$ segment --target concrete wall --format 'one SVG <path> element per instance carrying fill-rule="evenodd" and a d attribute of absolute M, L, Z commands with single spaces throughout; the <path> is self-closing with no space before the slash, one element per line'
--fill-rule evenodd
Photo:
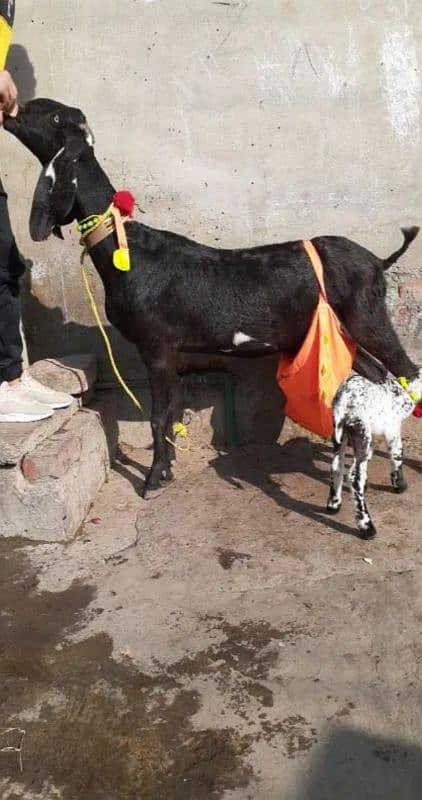
<path fill-rule="evenodd" d="M 97 153 L 117 188 L 128 187 L 136 193 L 148 224 L 168 228 L 217 246 L 242 246 L 327 233 L 348 235 L 382 255 L 399 245 L 401 225 L 422 223 L 421 72 L 422 17 L 419 0 L 232 0 L 225 2 L 201 0 L 17 0 L 15 43 L 10 62 L 25 95 L 50 96 L 84 109 L 95 132 Z M 27 231 L 31 197 L 39 169 L 31 156 L 16 142 L 3 133 L 1 163 L 19 245 L 32 262 L 32 295 L 26 305 L 25 321 L 31 358 L 103 347 L 92 327 L 91 312 L 82 290 L 78 268 L 79 250 L 77 234 L 68 230 L 65 244 L 52 239 L 42 246 L 30 242 Z M 390 279 L 390 296 L 395 319 L 411 350 L 422 327 L 421 306 L 422 235 Z M 118 357 L 127 376 L 141 375 L 136 353 L 115 334 Z M 25 63 L 26 52 L 35 72 Z"/>

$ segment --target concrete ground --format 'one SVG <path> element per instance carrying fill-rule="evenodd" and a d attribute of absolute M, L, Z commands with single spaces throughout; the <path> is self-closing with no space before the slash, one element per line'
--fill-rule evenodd
<path fill-rule="evenodd" d="M 379 453 L 371 465 L 368 499 L 379 530 L 378 539 L 366 543 L 356 537 L 349 495 L 338 518 L 324 516 L 330 450 L 322 443 L 311 443 L 292 426 L 284 432 L 281 444 L 244 447 L 226 456 L 197 443 L 189 456 L 179 457 L 177 480 L 162 493 L 145 502 L 136 495 L 151 452 L 124 446 L 110 480 L 100 493 L 79 536 L 70 545 L 3 540 L 0 545 L 0 694 L 2 730 L 14 725 L 25 731 L 22 773 L 16 751 L 0 752 L 0 787 L 3 800 L 38 798 L 72 800 L 385 800 L 420 800 L 422 789 L 421 639 L 422 607 L 421 526 L 422 442 L 420 421 L 414 420 L 408 426 L 407 467 L 409 493 L 398 497 L 390 492 L 388 461 Z M 17 732 L 2 735 L 0 746 L 17 746 Z"/>

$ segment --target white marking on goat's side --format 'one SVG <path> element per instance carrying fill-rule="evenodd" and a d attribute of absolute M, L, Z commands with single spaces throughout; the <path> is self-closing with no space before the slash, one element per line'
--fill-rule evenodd
<path fill-rule="evenodd" d="M 240 346 L 240 345 L 250 341 L 253 341 L 260 345 L 264 347 L 273 347 L 270 343 L 260 341 L 240 331 L 234 334 L 232 342 L 236 346 Z"/>
<path fill-rule="evenodd" d="M 410 139 L 417 143 L 418 137 L 420 112 L 419 108 L 420 86 L 420 81 L 418 73 L 418 64 L 414 37 L 410 28 L 387 34 L 383 43 L 382 52 L 382 59 L 385 75 L 385 82 L 384 91 L 387 103 L 390 122 L 394 131 L 399 139 Z"/>
<path fill-rule="evenodd" d="M 46 177 L 50 178 L 52 182 L 52 187 L 54 187 L 56 180 L 56 174 L 55 170 L 54 165 L 55 160 L 59 157 L 64 150 L 63 146 L 55 155 L 48 165 L 45 173 Z"/>
<path fill-rule="evenodd" d="M 240 331 L 233 334 L 233 345 L 238 346 L 249 341 L 253 341 L 253 338 L 248 335 Z"/>

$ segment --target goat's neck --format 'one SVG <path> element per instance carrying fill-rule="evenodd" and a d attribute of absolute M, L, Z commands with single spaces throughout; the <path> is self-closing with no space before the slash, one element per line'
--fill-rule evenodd
<path fill-rule="evenodd" d="M 107 176 L 92 153 L 82 161 L 78 162 L 77 174 L 76 215 L 78 222 L 91 215 L 104 213 L 110 205 L 115 191 Z M 90 251 L 91 258 L 104 284 L 108 284 L 115 271 L 112 264 L 112 256 L 115 244 L 110 237 Z"/>
<path fill-rule="evenodd" d="M 92 152 L 77 164 L 77 183 L 76 210 L 78 221 L 87 217 L 93 214 L 100 214 L 104 212 L 110 204 L 115 191 L 107 176 L 96 159 Z"/>

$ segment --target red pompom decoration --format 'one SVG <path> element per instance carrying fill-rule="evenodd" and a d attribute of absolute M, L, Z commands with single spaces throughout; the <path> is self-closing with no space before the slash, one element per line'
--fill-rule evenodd
<path fill-rule="evenodd" d="M 418 403 L 415 407 L 415 408 L 412 415 L 418 418 L 422 418 L 422 404 L 420 403 Z"/>
<path fill-rule="evenodd" d="M 122 190 L 115 193 L 113 197 L 113 205 L 119 210 L 122 215 L 132 217 L 135 205 L 135 197 L 128 190 Z"/>

